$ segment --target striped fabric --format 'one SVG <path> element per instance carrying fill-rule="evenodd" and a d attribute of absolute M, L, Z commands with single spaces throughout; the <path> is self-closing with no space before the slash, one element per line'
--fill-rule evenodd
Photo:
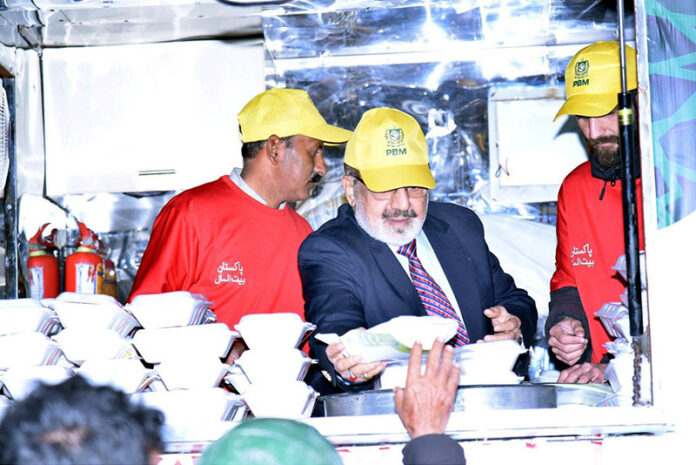
<path fill-rule="evenodd" d="M 459 317 L 445 294 L 431 276 L 426 272 L 416 254 L 416 240 L 414 239 L 411 243 L 402 245 L 396 252 L 408 258 L 409 262 L 409 268 L 412 280 L 417 292 L 428 315 L 438 316 L 446 318 L 451 318 L 459 322 L 456 336 L 453 339 L 456 346 L 461 346 L 470 343 L 470 339 L 464 323 Z"/>

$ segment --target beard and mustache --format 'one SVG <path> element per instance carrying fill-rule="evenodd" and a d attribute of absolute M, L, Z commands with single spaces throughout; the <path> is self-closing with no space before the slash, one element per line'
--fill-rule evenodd
<path fill-rule="evenodd" d="M 394 209 L 386 209 L 380 217 L 372 219 L 368 217 L 362 199 L 356 196 L 356 202 L 354 206 L 354 211 L 356 219 L 361 228 L 373 238 L 377 240 L 393 246 L 399 246 L 411 242 L 418 234 L 422 228 L 425 218 L 425 214 L 421 219 L 413 209 L 406 210 Z M 391 218 L 409 218 L 412 220 L 405 227 L 395 228 L 390 227 L 386 221 Z M 427 198 L 426 200 L 426 212 L 427 210 Z"/>
<path fill-rule="evenodd" d="M 602 136 L 595 139 L 588 139 L 588 152 L 590 157 L 595 159 L 600 165 L 606 168 L 612 168 L 621 165 L 621 159 L 619 147 L 620 140 L 618 136 Z M 600 145 L 606 143 L 616 144 L 608 147 L 603 147 Z"/>

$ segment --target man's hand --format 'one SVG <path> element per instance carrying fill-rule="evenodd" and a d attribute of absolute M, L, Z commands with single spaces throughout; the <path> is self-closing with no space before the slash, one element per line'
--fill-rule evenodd
<path fill-rule="evenodd" d="M 604 382 L 604 372 L 608 364 L 597 363 L 599 364 L 587 363 L 573 366 L 562 371 L 558 380 L 559 383 L 576 383 L 580 384 L 595 383 L 600 384 Z"/>
<path fill-rule="evenodd" d="M 246 343 L 241 339 L 235 339 L 233 343 L 230 351 L 225 361 L 226 364 L 232 365 L 240 358 L 242 353 L 248 349 Z"/>
<path fill-rule="evenodd" d="M 420 343 L 416 342 L 411 351 L 405 388 L 395 387 L 395 402 L 396 410 L 409 435 L 413 438 L 429 434 L 443 434 L 452 410 L 459 379 L 460 368 L 452 363 L 454 352 L 451 346 L 444 346 L 444 342 L 436 339 L 427 358 L 425 374 L 421 376 L 422 347 Z"/>
<path fill-rule="evenodd" d="M 519 343 L 522 337 L 521 330 L 521 321 L 518 317 L 507 312 L 505 307 L 498 305 L 484 310 L 484 315 L 490 319 L 494 330 L 494 334 L 485 336 L 483 342 L 488 342 L 504 340 L 513 340 Z"/>
<path fill-rule="evenodd" d="M 345 347 L 341 342 L 337 342 L 328 346 L 326 350 L 326 355 L 334 367 L 335 370 L 343 379 L 352 383 L 363 383 L 373 378 L 382 372 L 386 366 L 386 362 L 360 363 L 363 357 L 358 354 L 347 357 L 344 353 Z"/>
<path fill-rule="evenodd" d="M 581 322 L 575 318 L 569 317 L 564 317 L 549 330 L 549 335 L 548 344 L 555 356 L 561 361 L 570 366 L 574 365 L 578 362 L 588 346 L 588 340 L 585 336 L 585 332 Z"/>

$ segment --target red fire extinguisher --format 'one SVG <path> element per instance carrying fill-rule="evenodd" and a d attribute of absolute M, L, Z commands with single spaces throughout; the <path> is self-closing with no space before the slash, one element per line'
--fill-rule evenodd
<path fill-rule="evenodd" d="M 54 247 L 53 236 L 57 230 L 54 229 L 48 238 L 43 238 L 43 232 L 50 223 L 46 223 L 40 227 L 36 234 L 29 241 L 29 257 L 27 263 L 27 268 L 29 279 L 29 291 L 31 299 L 55 298 L 59 293 L 59 269 L 58 260 L 54 253 Z"/>
<path fill-rule="evenodd" d="M 103 293 L 104 266 L 104 259 L 97 251 L 99 247 L 99 242 L 96 234 L 86 227 L 82 222 L 78 222 L 81 237 L 77 244 L 77 250 L 67 257 L 65 264 L 65 291 L 86 294 L 99 294 Z"/>

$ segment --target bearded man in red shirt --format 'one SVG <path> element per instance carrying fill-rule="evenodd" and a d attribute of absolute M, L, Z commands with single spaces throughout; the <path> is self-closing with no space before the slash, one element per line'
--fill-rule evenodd
<path fill-rule="evenodd" d="M 546 328 L 549 346 L 557 359 L 570 367 L 561 372 L 558 382 L 573 383 L 602 383 L 609 356 L 604 344 L 612 339 L 595 313 L 607 302 L 618 302 L 626 286 L 612 267 L 625 252 L 623 229 L 623 209 L 620 178 L 622 162 L 619 150 L 619 127 L 617 117 L 618 94 L 621 90 L 618 42 L 600 41 L 579 51 L 570 61 L 565 73 L 566 101 L 556 116 L 574 114 L 588 145 L 589 161 L 578 166 L 563 180 L 558 199 L 556 269 L 551 280 L 551 298 Z M 628 91 L 636 89 L 636 52 L 631 48 L 626 46 L 627 80 Z M 641 251 L 644 247 L 642 206 L 639 200 L 637 209 Z M 641 199 L 641 182 L 638 178 L 636 185 L 636 198 Z"/>

